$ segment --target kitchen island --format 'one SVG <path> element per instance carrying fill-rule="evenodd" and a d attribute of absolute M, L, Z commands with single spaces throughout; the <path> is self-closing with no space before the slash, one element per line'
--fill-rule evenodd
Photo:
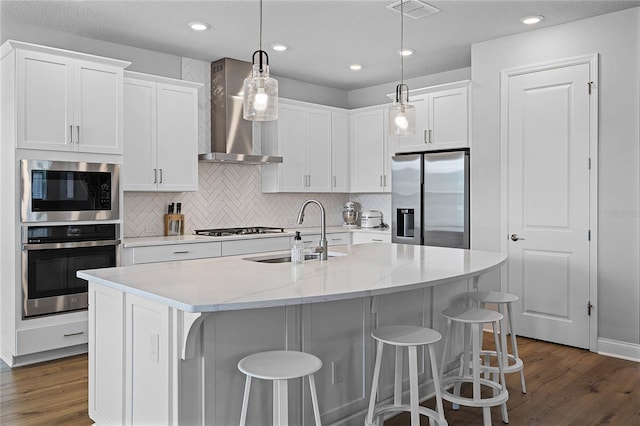
<path fill-rule="evenodd" d="M 460 295 L 473 286 L 479 276 L 500 267 L 507 259 L 504 253 L 382 243 L 337 247 L 327 261 L 309 260 L 302 264 L 258 262 L 265 256 L 251 255 L 137 265 L 79 272 L 78 276 L 89 281 L 89 381 L 90 417 L 98 424 L 238 424 L 244 379 L 236 367 L 238 360 L 250 353 L 278 349 L 303 350 L 319 356 L 324 363 L 316 378 L 323 424 L 361 424 L 367 406 L 373 360 L 373 346 L 368 333 L 377 326 L 403 323 L 440 328 L 439 311 L 453 304 L 467 302 Z M 258 381 L 252 389 L 248 424 L 264 424 L 271 416 L 271 391 L 269 383 Z M 290 420 L 292 424 L 313 424 L 307 388 L 298 380 L 290 383 Z M 383 377 L 382 399 L 391 395 L 391 377 Z M 421 369 L 422 383 L 428 383 L 428 371 Z"/>

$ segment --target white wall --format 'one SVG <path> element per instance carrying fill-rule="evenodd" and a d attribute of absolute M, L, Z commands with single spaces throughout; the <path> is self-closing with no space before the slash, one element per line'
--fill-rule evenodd
<path fill-rule="evenodd" d="M 640 343 L 639 225 L 639 185 L 640 58 L 640 7 L 472 45 L 472 120 L 473 124 L 472 187 L 473 204 L 472 219 L 472 240 L 474 248 L 499 250 L 501 246 L 501 202 L 500 185 L 501 181 L 500 100 L 500 70 L 592 53 L 600 53 L 599 88 L 599 164 L 598 305 L 595 312 L 598 316 L 599 337 L 634 344 Z"/>

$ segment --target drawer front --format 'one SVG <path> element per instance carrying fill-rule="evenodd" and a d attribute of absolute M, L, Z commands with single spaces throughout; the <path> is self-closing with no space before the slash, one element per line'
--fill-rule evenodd
<path fill-rule="evenodd" d="M 16 331 L 16 355 L 18 356 L 40 352 L 88 343 L 88 321 L 84 320 L 76 322 Z"/>
<path fill-rule="evenodd" d="M 349 232 L 343 233 L 335 233 L 327 234 L 326 237 L 329 248 L 333 246 L 346 245 L 351 244 L 351 236 Z M 321 234 L 310 234 L 302 235 L 302 238 L 305 248 L 313 247 L 317 246 L 320 240 Z"/>
<path fill-rule="evenodd" d="M 212 242 L 209 243 L 172 244 L 168 245 L 150 246 L 133 248 L 133 257 L 132 262 L 135 264 L 159 262 L 184 260 L 204 258 L 221 257 L 221 242 Z"/>
<path fill-rule="evenodd" d="M 375 242 L 391 242 L 391 238 L 390 234 L 376 234 L 357 232 L 352 232 L 352 244 L 359 244 Z"/>
<path fill-rule="evenodd" d="M 289 237 L 271 237 L 269 238 L 263 238 L 239 240 L 227 241 L 222 241 L 222 256 L 229 256 L 247 254 L 272 251 L 289 250 Z"/>

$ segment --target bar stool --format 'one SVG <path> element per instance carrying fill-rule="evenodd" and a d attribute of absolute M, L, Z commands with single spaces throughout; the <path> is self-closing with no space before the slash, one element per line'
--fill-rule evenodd
<path fill-rule="evenodd" d="M 455 408 L 459 405 L 483 408 L 484 426 L 491 426 L 491 414 L 490 407 L 501 405 L 503 422 L 508 424 L 508 416 L 506 404 L 508 397 L 502 362 L 502 356 L 497 356 L 498 366 L 499 383 L 482 377 L 483 367 L 480 363 L 481 341 L 483 329 L 482 325 L 486 323 L 492 323 L 496 353 L 501 354 L 498 332 L 500 321 L 503 317 L 499 312 L 484 309 L 463 307 L 443 309 L 442 314 L 447 320 L 443 352 L 440 371 L 443 375 L 445 364 L 449 362 L 449 350 L 452 345 L 451 336 L 452 322 L 464 324 L 464 350 L 458 376 L 445 377 L 440 381 L 443 388 L 442 398 L 453 403 Z M 472 383 L 472 397 L 466 397 L 460 396 L 460 386 L 465 383 Z M 492 397 L 483 397 L 481 392 L 482 386 L 493 390 Z M 471 351 L 468 349 L 467 330 L 471 333 Z M 452 384 L 454 388 L 453 394 L 449 389 Z"/>
<path fill-rule="evenodd" d="M 373 425 L 373 419 L 387 412 L 402 411 L 411 413 L 411 426 L 420 426 L 420 414 L 429 417 L 431 426 L 435 420 L 439 426 L 447 425 L 444 415 L 440 383 L 440 378 L 437 368 L 434 346 L 442 337 L 440 333 L 434 330 L 424 327 L 400 325 L 377 328 L 370 333 L 377 342 L 377 352 L 368 411 L 365 421 L 365 425 Z M 417 346 L 428 345 L 430 360 L 436 399 L 436 411 L 419 406 Z M 386 404 L 376 407 L 376 403 L 383 350 L 384 344 L 396 346 L 395 361 L 394 404 Z M 410 404 L 402 404 L 403 355 L 402 350 L 403 346 L 408 349 L 410 392 Z"/>
<path fill-rule="evenodd" d="M 314 373 L 322 367 L 322 361 L 317 357 L 307 353 L 295 351 L 269 351 L 252 354 L 239 361 L 238 368 L 246 377 L 240 422 L 240 426 L 245 426 L 251 381 L 252 377 L 273 381 L 273 425 L 279 425 L 284 426 L 288 424 L 288 395 L 287 380 L 308 376 L 316 426 L 321 426 L 317 395 L 315 386 Z"/>
<path fill-rule="evenodd" d="M 506 318 L 501 326 L 501 346 L 503 350 L 503 362 L 504 374 L 520 371 L 522 393 L 526 393 L 525 377 L 523 367 L 523 362 L 519 357 L 511 304 L 519 300 L 518 296 L 509 293 L 488 291 L 467 292 L 467 296 L 474 301 L 478 307 L 484 308 L 486 303 L 497 304 L 499 311 L 504 317 L 505 313 L 504 308 L 506 305 Z M 497 375 L 497 368 L 493 367 L 488 367 L 490 356 L 496 357 L 495 351 L 481 351 L 482 356 L 485 358 L 485 369 Z M 508 331 L 511 336 L 512 354 L 508 353 L 508 349 L 506 335 Z"/>

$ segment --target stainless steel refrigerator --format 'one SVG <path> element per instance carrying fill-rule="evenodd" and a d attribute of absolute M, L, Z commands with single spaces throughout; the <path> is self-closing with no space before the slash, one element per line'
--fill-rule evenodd
<path fill-rule="evenodd" d="M 392 242 L 408 244 L 463 248 L 470 248 L 469 215 L 469 149 L 392 156 Z"/>

